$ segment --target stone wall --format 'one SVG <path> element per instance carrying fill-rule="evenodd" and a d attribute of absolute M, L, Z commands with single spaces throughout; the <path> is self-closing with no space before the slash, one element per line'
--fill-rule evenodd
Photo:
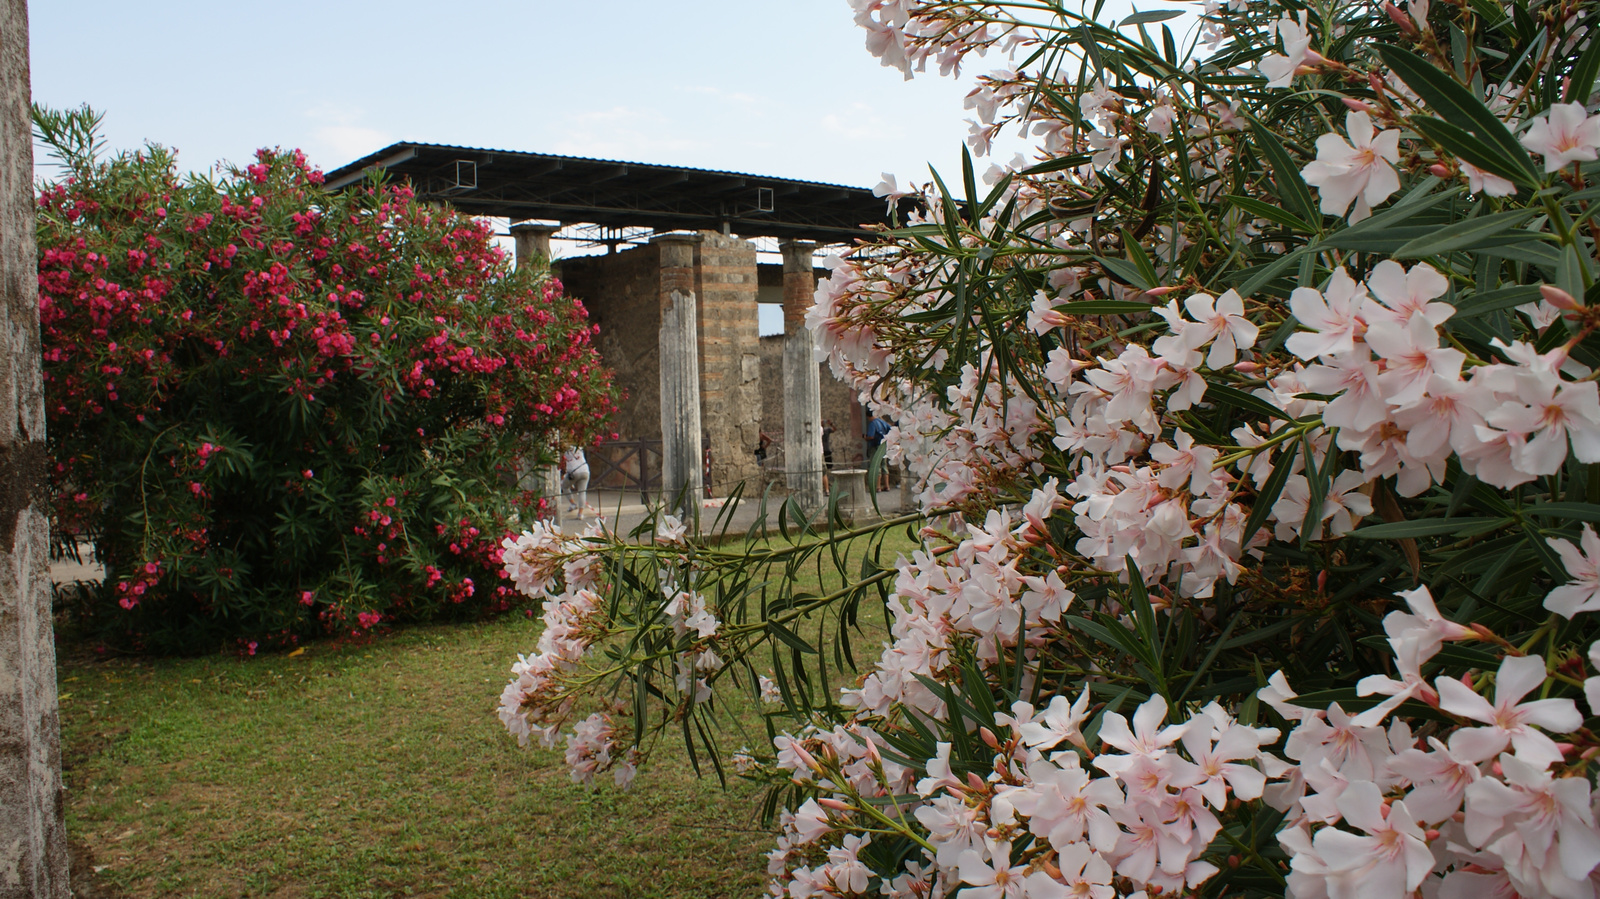
<path fill-rule="evenodd" d="M 721 496 L 743 480 L 753 481 L 759 474 L 754 454 L 758 440 L 762 398 L 758 331 L 756 253 L 753 243 L 703 231 L 694 250 L 692 284 L 697 306 L 702 437 L 709 440 L 712 455 L 711 488 Z M 582 299 L 593 321 L 600 326 L 597 344 L 605 363 L 615 372 L 615 383 L 622 396 L 614 428 L 620 440 L 661 440 L 660 405 L 661 245 L 651 244 L 612 254 L 560 260 L 556 270 L 568 294 Z"/>
<path fill-rule="evenodd" d="M 660 246 L 648 245 L 613 254 L 560 260 L 557 271 L 567 294 L 581 299 L 594 322 L 600 327 L 596 343 L 605 363 L 612 369 L 621 398 L 614 426 L 620 440 L 657 440 L 661 439 L 659 366 L 660 294 Z"/>
<path fill-rule="evenodd" d="M 759 472 L 754 454 L 760 430 L 762 398 L 758 329 L 756 247 L 751 242 L 702 231 L 697 267 L 699 276 L 700 369 L 702 424 L 712 447 L 711 487 L 716 495 L 724 495 L 743 480 L 755 487 Z"/>
<path fill-rule="evenodd" d="M 836 428 L 830 442 L 833 449 L 834 468 L 861 467 L 864 456 L 862 408 L 846 385 L 834 377 L 825 363 L 819 363 L 819 376 L 821 387 L 821 414 L 824 421 L 831 420 Z M 760 338 L 761 395 L 762 399 L 761 429 L 773 438 L 773 447 L 781 447 L 784 427 L 782 369 L 783 335 L 773 335 Z"/>

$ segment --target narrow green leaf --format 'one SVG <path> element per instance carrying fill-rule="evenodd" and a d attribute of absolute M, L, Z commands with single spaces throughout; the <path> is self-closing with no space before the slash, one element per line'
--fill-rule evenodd
<path fill-rule="evenodd" d="M 1380 45 L 1377 52 L 1390 69 L 1441 118 L 1471 132 L 1498 150 L 1509 164 L 1522 171 L 1521 177 L 1513 180 L 1530 185 L 1539 184 L 1539 176 L 1527 152 L 1501 121 L 1474 93 L 1421 57 L 1398 46 Z"/>
<path fill-rule="evenodd" d="M 1394 522 L 1364 527 L 1350 532 L 1349 536 L 1361 539 L 1398 539 L 1492 531 L 1512 523 L 1508 519 L 1470 518 L 1428 519 Z"/>
<path fill-rule="evenodd" d="M 1558 580 L 1566 580 L 1569 575 L 1559 557 L 1548 543 L 1542 530 L 1529 522 L 1525 522 L 1523 528 L 1527 543 L 1548 573 Z"/>
<path fill-rule="evenodd" d="M 1091 154 L 1074 154 L 1053 158 L 1022 170 L 1017 174 L 1025 176 L 1044 174 L 1081 166 L 1091 161 Z"/>
<path fill-rule="evenodd" d="M 1384 228 L 1363 230 L 1352 228 L 1337 231 L 1318 242 L 1318 248 L 1331 248 L 1362 252 L 1391 254 L 1410 242 L 1427 238 L 1438 230 L 1437 225 L 1395 225 Z"/>
<path fill-rule="evenodd" d="M 1282 276 L 1307 251 L 1307 247 L 1301 247 L 1293 252 L 1279 257 L 1268 265 L 1245 270 L 1239 273 L 1249 277 L 1238 288 L 1240 295 L 1248 297 L 1254 295 L 1271 282 Z"/>
<path fill-rule="evenodd" d="M 1422 135 L 1436 142 L 1447 151 L 1479 168 L 1526 187 L 1537 187 L 1537 182 L 1531 180 L 1528 172 L 1501 154 L 1492 146 L 1464 128 L 1443 120 L 1431 117 L 1419 116 L 1410 120 L 1410 124 Z"/>
<path fill-rule="evenodd" d="M 1520 209 L 1480 216 L 1434 229 L 1430 234 L 1413 239 L 1396 249 L 1392 254 L 1397 258 L 1414 259 L 1441 254 L 1473 245 L 1514 227 L 1531 215 L 1531 210 Z"/>
<path fill-rule="evenodd" d="M 1481 257 L 1490 257 L 1541 266 L 1548 271 L 1553 269 L 1560 264 L 1561 257 L 1558 249 L 1547 244 L 1538 242 L 1508 241 L 1502 244 L 1475 247 L 1471 250 Z"/>
<path fill-rule="evenodd" d="M 1274 205 L 1250 198 L 1236 195 L 1228 195 L 1222 198 L 1253 216 L 1271 221 L 1303 233 L 1311 233 L 1317 229 L 1302 219 Z"/>
<path fill-rule="evenodd" d="M 1150 290 L 1157 286 L 1154 280 L 1148 277 L 1145 271 L 1135 263 L 1126 260 L 1109 257 L 1096 256 L 1095 259 L 1101 263 L 1108 272 L 1117 279 L 1145 290 Z"/>
<path fill-rule="evenodd" d="M 1563 100 L 1569 103 L 1574 102 L 1585 103 L 1594 91 L 1597 76 L 1600 76 L 1600 40 L 1595 40 L 1593 30 L 1591 26 L 1589 45 L 1574 65 L 1570 73 L 1570 80 Z"/>
<path fill-rule="evenodd" d="M 1278 498 L 1292 470 L 1294 460 L 1298 453 L 1298 444 L 1290 443 L 1283 452 L 1256 498 L 1249 517 L 1246 522 L 1240 540 L 1240 545 L 1248 546 L 1252 537 L 1265 521 Z"/>
<path fill-rule="evenodd" d="M 1273 172 L 1274 178 L 1286 205 L 1305 221 L 1319 223 L 1323 221 L 1322 213 L 1300 173 L 1299 168 L 1275 133 L 1258 122 L 1252 122 L 1252 128 L 1257 138 L 1257 146 L 1262 149 Z"/>
<path fill-rule="evenodd" d="M 1309 495 L 1306 514 L 1302 521 L 1300 546 L 1303 550 L 1309 545 L 1314 534 L 1318 533 L 1323 509 L 1332 478 L 1332 471 L 1339 455 L 1334 452 L 1327 452 L 1320 470 L 1315 463 L 1311 433 L 1305 433 L 1301 438 Z"/>
<path fill-rule="evenodd" d="M 1143 247 L 1127 228 L 1122 228 L 1121 232 L 1124 247 L 1131 262 L 1137 266 L 1144 277 L 1145 281 L 1153 287 L 1159 284 L 1159 277 L 1149 256 L 1145 251 Z"/>
<path fill-rule="evenodd" d="M 1184 15 L 1184 11 L 1174 10 L 1161 10 L 1157 11 L 1138 12 L 1130 15 L 1118 22 L 1117 27 L 1121 28 L 1133 25 L 1140 25 L 1167 21 Z"/>
<path fill-rule="evenodd" d="M 1508 309 L 1539 301 L 1540 295 L 1538 288 L 1533 286 L 1516 286 L 1480 293 L 1466 294 L 1458 297 L 1457 312 L 1451 321 L 1482 315 L 1499 310 Z"/>
<path fill-rule="evenodd" d="M 1585 503 L 1563 502 L 1550 502 L 1527 507 L 1523 511 L 1527 515 L 1558 518 L 1568 520 L 1593 522 L 1600 523 L 1600 505 Z"/>
<path fill-rule="evenodd" d="M 766 628 L 771 634 L 797 651 L 810 654 L 818 654 L 817 650 L 795 633 L 776 621 L 769 620 L 766 624 Z"/>
<path fill-rule="evenodd" d="M 1150 304 L 1131 301 L 1101 300 L 1090 300 L 1063 304 L 1055 307 L 1056 311 L 1071 315 L 1129 314 L 1148 313 L 1152 308 Z"/>
<path fill-rule="evenodd" d="M 1289 421 L 1291 417 L 1283 410 L 1254 395 L 1225 384 L 1207 381 L 1205 400 L 1212 403 L 1229 405 L 1239 409 L 1251 411 L 1273 418 Z"/>

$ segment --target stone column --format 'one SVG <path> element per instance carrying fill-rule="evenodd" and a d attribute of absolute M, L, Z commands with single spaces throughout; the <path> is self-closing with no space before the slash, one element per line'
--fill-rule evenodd
<path fill-rule="evenodd" d="M 518 268 L 526 264 L 535 264 L 535 260 L 540 260 L 541 267 L 548 269 L 551 257 L 551 237 L 562 226 L 536 222 L 520 222 L 510 226 L 510 232 L 513 238 L 515 247 L 515 261 Z"/>
<path fill-rule="evenodd" d="M 561 226 L 535 222 L 522 222 L 511 225 L 510 231 L 515 243 L 515 263 L 518 270 L 527 265 L 535 266 L 548 271 L 551 255 L 550 238 Z M 562 525 L 565 497 L 561 496 L 563 484 L 559 465 L 545 466 L 535 471 L 532 466 L 519 463 L 519 482 L 534 481 L 537 492 L 550 500 L 549 518 L 557 526 Z"/>
<path fill-rule="evenodd" d="M 823 509 L 824 503 L 821 438 L 821 403 L 819 369 L 814 350 L 814 338 L 804 325 L 805 314 L 814 302 L 815 280 L 812 256 L 815 244 L 786 240 L 780 243 L 782 258 L 785 333 L 783 355 L 784 441 L 787 486 L 797 503 L 813 514 Z"/>
<path fill-rule="evenodd" d="M 0 280 L 5 316 L 0 353 L 0 899 L 68 899 L 69 855 L 63 816 L 59 719 L 49 576 L 45 480 L 47 463 L 38 313 L 27 8 L 25 0 L 5 0 L 0 10 Z"/>
<path fill-rule="evenodd" d="M 651 240 L 659 250 L 661 319 L 659 335 L 659 367 L 663 500 L 693 529 L 703 492 L 701 443 L 702 439 L 696 293 L 696 256 L 701 237 L 696 234 L 665 234 Z"/>

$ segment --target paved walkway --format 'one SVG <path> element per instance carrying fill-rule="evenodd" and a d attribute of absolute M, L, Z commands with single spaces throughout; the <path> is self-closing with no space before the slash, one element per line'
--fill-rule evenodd
<path fill-rule="evenodd" d="M 729 501 L 723 498 L 714 498 L 703 501 L 701 523 L 702 534 L 722 533 L 741 536 L 749 532 L 762 513 L 760 496 L 737 502 L 729 509 Z M 627 535 L 647 519 L 650 510 L 640 500 L 640 494 L 606 490 L 589 492 L 590 505 L 603 517 L 609 530 Z M 58 585 L 79 581 L 97 582 L 103 578 L 103 570 L 93 558 L 92 549 L 85 547 L 82 564 L 71 560 L 51 561 L 50 570 L 51 580 Z M 878 510 L 884 518 L 899 514 L 902 494 L 898 488 L 877 494 Z M 785 497 L 772 495 L 767 500 L 765 529 L 770 532 L 778 530 L 778 510 Z M 595 516 L 584 519 L 569 514 L 563 516 L 562 531 L 574 535 L 580 533 Z"/>
<path fill-rule="evenodd" d="M 564 533 L 578 534 L 593 520 L 596 510 L 605 521 L 608 530 L 627 535 L 648 518 L 649 510 L 637 493 L 591 490 L 589 494 L 590 514 L 585 520 L 564 511 L 561 524 Z M 703 500 L 700 527 L 703 534 L 723 533 L 744 535 L 762 516 L 762 497 L 756 496 L 734 502 L 721 497 Z M 877 494 L 878 512 L 886 518 L 900 513 L 901 491 L 897 488 Z M 766 498 L 765 528 L 770 531 L 777 531 L 779 508 L 786 497 L 775 493 Z"/>

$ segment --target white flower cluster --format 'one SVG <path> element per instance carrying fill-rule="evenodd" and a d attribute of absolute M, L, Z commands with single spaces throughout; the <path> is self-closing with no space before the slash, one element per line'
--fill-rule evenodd
<path fill-rule="evenodd" d="M 597 521 L 582 538 L 566 539 L 548 522 L 542 521 L 519 536 L 502 541 L 502 560 L 506 573 L 520 591 L 531 598 L 542 599 L 544 628 L 534 654 L 519 657 L 511 669 L 512 678 L 501 693 L 498 717 L 523 746 L 535 735 L 546 748 L 555 746 L 576 702 L 561 678 L 578 667 L 604 629 L 599 626 L 605 601 L 598 591 L 601 562 L 589 542 L 604 535 Z M 590 783 L 597 772 L 612 770 L 617 784 L 627 786 L 636 774 L 636 759 L 632 750 L 620 750 L 615 741 L 615 730 L 608 715 L 596 713 L 579 723 L 566 738 L 567 760 L 574 781 Z"/>
<path fill-rule="evenodd" d="M 1483 683 L 1439 676 L 1430 688 L 1419 672 L 1447 640 L 1476 640 L 1485 635 L 1439 617 L 1426 587 L 1403 594 L 1412 611 L 1391 613 L 1384 622 L 1401 680 L 1375 674 L 1361 681 L 1362 694 L 1390 694 L 1386 701 L 1353 717 L 1335 703 L 1322 710 L 1302 707 L 1280 674 L 1261 695 L 1286 719 L 1297 721 L 1283 749 L 1292 765 L 1276 761 L 1265 769 L 1284 779 L 1267 790 L 1266 801 L 1289 816 L 1277 840 L 1292 859 L 1289 887 L 1296 898 L 1424 894 L 1456 899 L 1483 896 L 1543 896 L 1590 899 L 1600 885 L 1592 876 L 1600 860 L 1600 829 L 1596 828 L 1594 795 L 1582 760 L 1567 757 L 1571 747 L 1550 737 L 1578 731 L 1585 719 L 1573 699 L 1524 699 L 1547 684 L 1550 660 L 1538 655 L 1506 655 L 1493 676 L 1493 701 L 1478 693 Z M 1419 738 L 1404 719 L 1381 723 L 1404 699 L 1421 699 L 1463 724 Z M 1590 651 L 1591 661 L 1600 663 L 1599 643 Z"/>
<path fill-rule="evenodd" d="M 860 688 L 844 691 L 843 703 L 873 715 L 888 715 L 896 705 L 941 718 L 946 715 L 945 702 L 921 678 L 940 675 L 952 664 L 949 654 L 953 637 L 975 638 L 978 658 L 994 663 L 1001 648 L 1039 642 L 1057 625 L 1075 597 L 1055 571 L 1039 575 L 1020 573 L 1018 566 L 1029 547 L 1045 540 L 1045 521 L 1064 504 L 1053 479 L 1035 491 L 1015 523 L 1009 511 L 991 510 L 983 526 L 966 525 L 969 536 L 948 551 L 917 551 L 912 560 L 900 560 L 895 590 L 889 601 L 894 642 L 885 649 L 876 669 L 866 676 Z"/>

